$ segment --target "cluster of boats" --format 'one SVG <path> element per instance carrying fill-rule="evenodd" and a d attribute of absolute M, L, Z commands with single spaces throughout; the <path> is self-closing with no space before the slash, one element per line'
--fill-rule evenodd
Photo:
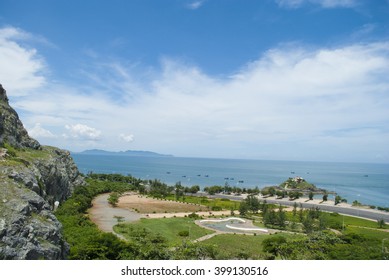
<path fill-rule="evenodd" d="M 231 181 L 235 179 L 233 177 L 229 178 L 231 177 L 225 177 L 224 180 L 229 181 L 227 180 L 231 180 Z M 239 180 L 238 183 L 244 183 L 244 180 Z M 184 178 L 188 177 L 186 175 L 182 175 L 183 179 Z M 171 172 L 169 171 L 165 172 L 168 174 L 171 174 Z M 209 177 L 209 175 L 207 174 L 205 175 L 203 176 L 205 177 Z M 196 176 L 200 177 L 203 175 L 199 174 Z"/>

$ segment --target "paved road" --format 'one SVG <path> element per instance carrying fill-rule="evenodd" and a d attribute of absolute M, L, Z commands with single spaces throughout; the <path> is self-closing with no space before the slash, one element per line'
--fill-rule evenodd
<path fill-rule="evenodd" d="M 368 209 L 364 209 L 351 207 L 344 207 L 332 205 L 312 204 L 314 203 L 301 202 L 302 207 L 305 208 L 319 207 L 320 210 L 331 212 L 336 212 L 340 214 L 344 214 L 363 218 L 375 220 L 375 221 L 383 219 L 387 223 L 389 223 L 389 213 L 381 211 Z M 266 201 L 269 203 L 279 204 L 289 206 L 293 206 L 295 202 L 293 201 L 286 200 L 272 199 L 266 198 Z M 235 196 L 219 194 L 217 195 L 205 195 L 208 197 L 213 198 L 227 198 L 233 200 L 242 200 L 245 198 L 241 196 Z M 197 196 L 204 195 L 204 193 L 198 193 Z M 258 198 L 261 200 L 265 200 L 264 198 Z M 297 202 L 299 206 L 300 206 L 300 202 Z"/>

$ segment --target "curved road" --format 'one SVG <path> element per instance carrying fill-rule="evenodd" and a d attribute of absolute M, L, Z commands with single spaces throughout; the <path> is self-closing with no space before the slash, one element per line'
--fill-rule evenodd
<path fill-rule="evenodd" d="M 330 212 L 336 212 L 342 214 L 354 216 L 377 221 L 383 219 L 387 223 L 389 223 L 389 213 L 377 210 L 351 207 L 346 207 L 331 205 L 316 204 L 307 202 L 301 202 L 301 206 L 304 208 L 318 207 L 320 210 Z M 295 201 L 267 198 L 259 198 L 260 202 L 266 200 L 268 203 L 285 205 L 288 206 L 294 206 Z M 198 193 L 197 196 L 204 195 L 211 198 L 225 198 L 233 200 L 242 200 L 245 198 L 241 196 L 224 195 L 222 194 L 214 195 L 207 195 L 203 193 Z M 300 206 L 300 202 L 297 202 L 298 206 Z"/>

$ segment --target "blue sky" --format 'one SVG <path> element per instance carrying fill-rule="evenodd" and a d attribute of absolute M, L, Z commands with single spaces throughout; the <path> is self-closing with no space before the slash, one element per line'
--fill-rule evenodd
<path fill-rule="evenodd" d="M 212 0 L 196 1 L 186 0 L 36 1 L 0 0 L 0 81 L 7 90 L 12 106 L 17 110 L 29 133 L 43 144 L 58 146 L 73 151 L 95 148 L 110 150 L 148 150 L 182 156 L 236 158 L 336 161 L 389 162 L 389 0 Z"/>

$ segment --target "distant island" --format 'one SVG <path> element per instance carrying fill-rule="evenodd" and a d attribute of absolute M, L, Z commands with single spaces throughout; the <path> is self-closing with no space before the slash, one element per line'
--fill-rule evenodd
<path fill-rule="evenodd" d="M 169 155 L 161 154 L 149 151 L 135 151 L 131 150 L 115 152 L 113 151 L 108 151 L 97 149 L 90 149 L 92 150 L 87 150 L 80 152 L 72 152 L 73 154 L 92 155 L 97 155 L 104 156 L 109 155 L 122 156 L 126 156 L 155 157 L 173 157 L 173 155 Z"/>

